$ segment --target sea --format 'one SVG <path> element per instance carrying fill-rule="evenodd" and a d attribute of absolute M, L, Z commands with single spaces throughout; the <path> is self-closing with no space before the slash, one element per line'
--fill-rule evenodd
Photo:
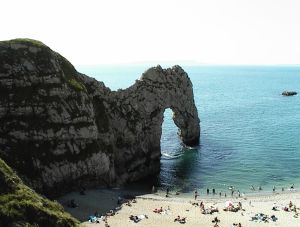
<path fill-rule="evenodd" d="M 300 189 L 300 95 L 285 97 L 280 94 L 286 90 L 300 92 L 300 65 L 254 66 L 193 65 L 187 66 L 181 66 L 188 74 L 193 84 L 194 97 L 200 120 L 201 133 L 199 147 L 184 147 L 177 135 L 177 128 L 172 119 L 172 112 L 169 108 L 165 110 L 161 142 L 161 172 L 155 179 L 155 185 L 162 190 L 167 188 L 184 193 L 190 193 L 196 190 L 205 193 L 207 189 L 215 189 L 217 193 L 226 193 L 232 188 L 243 193 L 257 193 L 260 186 L 263 192 L 271 192 L 275 186 L 275 191 L 289 190 L 293 184 L 296 189 Z M 124 89 L 135 83 L 146 69 L 153 65 L 122 65 L 118 66 L 78 66 L 77 70 L 102 82 L 112 90 Z M 171 65 L 161 65 L 166 68 Z"/>

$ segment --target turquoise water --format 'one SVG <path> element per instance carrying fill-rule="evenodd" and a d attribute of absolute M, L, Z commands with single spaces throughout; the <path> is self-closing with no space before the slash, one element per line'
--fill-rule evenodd
<path fill-rule="evenodd" d="M 300 66 L 188 66 L 183 67 L 191 79 L 193 84 L 195 100 L 201 121 L 201 141 L 199 147 L 191 149 L 183 148 L 176 134 L 177 129 L 172 120 L 172 114 L 171 110 L 166 110 L 163 125 L 161 169 L 157 184 L 163 188 L 168 187 L 185 192 L 189 192 L 196 189 L 214 188 L 218 191 L 226 191 L 229 185 L 233 185 L 238 190 L 249 193 L 251 184 L 255 187 L 261 186 L 266 191 L 270 191 L 274 185 L 278 188 L 288 187 L 293 183 L 300 188 L 300 96 L 286 97 L 281 96 L 281 92 L 285 90 L 294 90 L 300 92 Z M 143 72 L 149 66 L 122 66 L 118 67 L 78 67 L 79 71 L 102 81 L 113 90 L 129 87 Z"/>

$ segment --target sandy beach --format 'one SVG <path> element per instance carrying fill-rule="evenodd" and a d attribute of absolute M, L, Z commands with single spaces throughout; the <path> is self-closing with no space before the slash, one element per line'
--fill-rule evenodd
<path fill-rule="evenodd" d="M 82 221 L 82 226 L 105 226 L 104 220 L 100 220 L 100 223 L 92 223 L 88 221 L 88 217 L 97 211 L 100 215 L 119 206 L 121 207 L 114 216 L 107 217 L 107 221 L 110 227 L 143 226 L 156 227 L 183 226 L 214 226 L 213 220 L 216 216 L 220 221 L 217 226 L 232 226 L 239 223 L 243 226 L 279 226 L 300 227 L 300 217 L 296 216 L 294 211 L 284 211 L 283 207 L 289 207 L 290 200 L 296 207 L 296 211 L 299 212 L 300 204 L 300 192 L 288 191 L 278 193 L 260 194 L 250 194 L 243 197 L 220 197 L 216 194 L 214 197 L 200 196 L 195 200 L 193 195 L 176 195 L 171 193 L 170 197 L 166 198 L 163 193 L 137 195 L 135 203 L 131 202 L 129 207 L 125 202 L 121 205 L 117 204 L 118 197 L 127 193 L 119 190 L 87 190 L 85 195 L 81 195 L 77 192 L 71 193 L 59 199 L 59 202 L 63 204 L 66 210 L 74 216 Z M 235 208 L 240 201 L 243 207 L 236 212 L 224 211 L 226 201 L 232 201 Z M 202 214 L 199 205 L 202 200 L 204 204 L 205 209 L 208 209 L 212 206 L 220 211 L 212 214 Z M 260 213 L 267 215 L 268 222 L 257 220 L 251 220 L 255 215 Z M 66 206 L 70 199 L 74 199 L 79 206 L 75 208 L 70 208 Z M 143 218 L 136 223 L 128 218 L 131 214 Z M 186 222 L 183 224 L 173 220 L 179 215 L 181 217 L 186 217 Z M 162 207 L 163 211 L 160 213 L 154 213 L 153 209 Z M 273 214 L 275 217 L 275 222 L 270 218 Z M 278 210 L 271 210 L 275 206 Z"/>

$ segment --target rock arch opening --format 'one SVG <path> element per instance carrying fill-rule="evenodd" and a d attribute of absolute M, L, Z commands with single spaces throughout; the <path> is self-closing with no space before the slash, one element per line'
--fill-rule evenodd
<path fill-rule="evenodd" d="M 163 113 L 163 119 L 161 136 L 160 140 L 161 148 L 161 153 L 166 156 L 174 154 L 174 152 L 179 150 L 182 146 L 182 143 L 179 136 L 178 135 L 178 131 L 180 130 L 176 125 L 173 119 L 174 113 L 171 108 L 167 108 Z"/>

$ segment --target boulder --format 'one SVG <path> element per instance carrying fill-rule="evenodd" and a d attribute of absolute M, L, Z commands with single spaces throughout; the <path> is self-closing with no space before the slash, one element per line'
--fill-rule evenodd
<path fill-rule="evenodd" d="M 297 95 L 297 92 L 293 91 L 286 91 L 282 92 L 282 95 L 285 96 L 292 96 Z"/>

